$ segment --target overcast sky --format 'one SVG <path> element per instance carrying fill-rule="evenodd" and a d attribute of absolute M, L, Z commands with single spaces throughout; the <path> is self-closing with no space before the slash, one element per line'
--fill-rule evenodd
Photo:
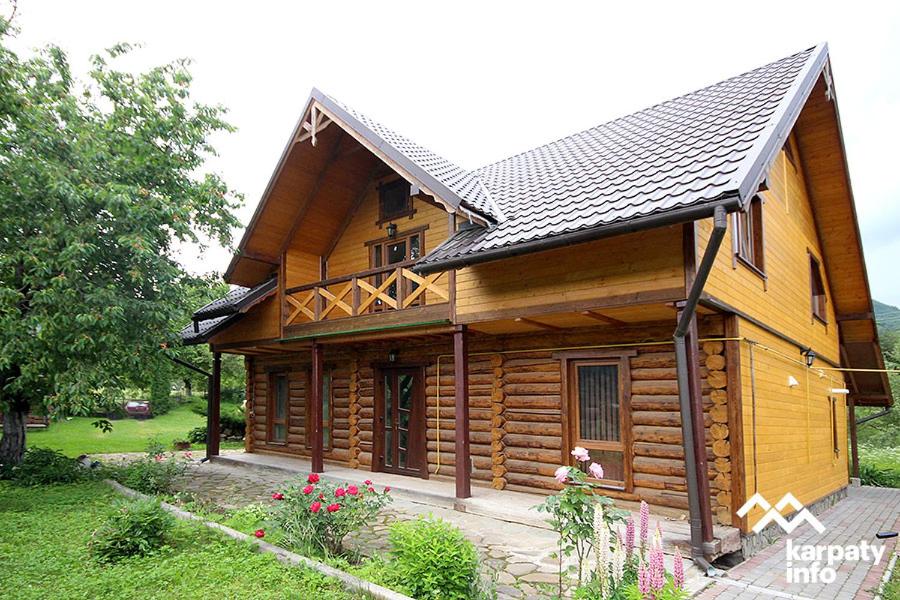
<path fill-rule="evenodd" d="M 843 128 L 873 294 L 879 300 L 900 306 L 900 279 L 895 275 L 900 251 L 900 183 L 897 146 L 900 131 L 900 6 L 883 2 L 866 9 L 861 3 L 715 2 L 630 3 L 522 2 L 330 2 L 94 1 L 90 2 L 19 0 L 18 23 L 22 31 L 15 45 L 22 50 L 53 43 L 66 50 L 77 73 L 86 71 L 87 56 L 120 40 L 144 44 L 135 61 L 143 67 L 182 57 L 192 58 L 196 99 L 225 105 L 238 132 L 215 140 L 221 155 L 209 165 L 247 198 L 239 218 L 247 223 L 313 85 L 465 167 L 477 167 L 701 87 L 825 41 L 829 43 Z M 212 246 L 206 253 L 185 252 L 184 261 L 194 272 L 225 271 L 231 252 Z"/>

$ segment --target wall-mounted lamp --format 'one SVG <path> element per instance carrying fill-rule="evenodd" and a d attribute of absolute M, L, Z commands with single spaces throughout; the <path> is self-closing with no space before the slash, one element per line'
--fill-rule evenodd
<path fill-rule="evenodd" d="M 398 350 L 394 349 L 391 349 L 388 354 L 388 359 L 390 363 L 394 363 L 397 361 L 398 357 Z"/>
<path fill-rule="evenodd" d="M 802 349 L 801 353 L 805 358 L 806 366 L 810 369 L 813 365 L 817 356 L 815 352 L 811 348 L 807 348 L 803 350 Z"/>
<path fill-rule="evenodd" d="M 789 388 L 795 388 L 799 386 L 799 381 L 794 377 L 789 375 L 787 384 Z"/>
<path fill-rule="evenodd" d="M 388 238 L 392 239 L 396 237 L 397 233 L 397 225 L 394 223 L 389 223 L 386 228 Z"/>

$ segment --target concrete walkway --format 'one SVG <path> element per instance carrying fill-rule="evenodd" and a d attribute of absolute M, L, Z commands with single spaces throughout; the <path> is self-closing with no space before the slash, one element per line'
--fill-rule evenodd
<path fill-rule="evenodd" d="M 704 600 L 742 600 L 776 598 L 788 598 L 826 600 L 843 600 L 873 598 L 895 548 L 895 540 L 877 541 L 874 535 L 880 531 L 897 531 L 900 527 L 900 490 L 868 487 L 850 488 L 848 498 L 817 517 L 826 528 L 822 535 L 807 524 L 803 524 L 791 534 L 787 535 L 765 550 L 729 571 L 726 577 L 710 586 L 697 597 Z M 787 555 L 789 542 L 792 549 L 798 552 L 800 545 L 859 546 L 862 542 L 885 548 L 879 564 L 874 566 L 871 553 L 868 560 L 839 560 L 834 562 L 835 578 L 832 583 L 807 582 L 806 572 L 794 570 L 795 580 L 803 583 L 789 583 L 787 579 Z M 797 552 L 791 566 L 804 568 L 812 563 L 797 559 Z M 820 566 L 827 566 L 827 555 Z"/>

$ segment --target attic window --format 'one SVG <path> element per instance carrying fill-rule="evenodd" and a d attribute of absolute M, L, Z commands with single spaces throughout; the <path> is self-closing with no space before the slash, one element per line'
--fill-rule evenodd
<path fill-rule="evenodd" d="M 413 214 L 412 201 L 410 194 L 410 186 L 408 182 L 401 178 L 381 185 L 379 187 L 379 224 L 398 218 Z"/>
<path fill-rule="evenodd" d="M 738 212 L 735 217 L 735 254 L 738 259 L 760 275 L 764 276 L 765 269 L 764 260 L 764 248 L 762 200 L 760 196 L 754 196 L 746 212 Z"/>
<path fill-rule="evenodd" d="M 826 296 L 824 283 L 822 275 L 820 262 L 815 257 L 810 254 L 810 267 L 811 297 L 812 315 L 824 323 L 826 320 Z"/>

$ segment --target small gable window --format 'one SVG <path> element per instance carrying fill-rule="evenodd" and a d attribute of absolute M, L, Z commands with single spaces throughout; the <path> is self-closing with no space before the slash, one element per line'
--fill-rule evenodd
<path fill-rule="evenodd" d="M 740 260 L 760 274 L 765 273 L 764 254 L 763 221 L 763 203 L 760 196 L 754 196 L 746 212 L 741 211 L 736 214 L 736 228 L 735 253 Z"/>
<path fill-rule="evenodd" d="M 812 305 L 812 315 L 821 321 L 826 323 L 826 295 L 824 281 L 822 275 L 820 262 L 814 257 L 810 255 L 811 307 Z"/>
<path fill-rule="evenodd" d="M 412 199 L 410 195 L 410 184 L 402 178 L 380 185 L 378 189 L 379 193 L 379 224 L 397 218 L 413 214 L 412 203 Z"/>

